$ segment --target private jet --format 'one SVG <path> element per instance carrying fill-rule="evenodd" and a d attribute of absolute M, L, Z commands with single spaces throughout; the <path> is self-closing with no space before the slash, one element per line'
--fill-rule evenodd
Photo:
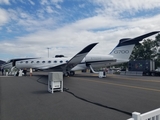
<path fill-rule="evenodd" d="M 105 67 L 113 65 L 115 65 L 127 62 L 129 61 L 129 58 L 132 52 L 135 45 L 139 44 L 139 42 L 143 40 L 143 39 L 153 35 L 159 33 L 160 31 L 155 31 L 133 38 L 126 38 L 119 40 L 119 42 L 117 46 L 107 55 L 87 55 L 92 49 L 92 48 L 98 44 L 99 43 L 93 43 L 87 46 L 74 56 L 75 57 L 69 58 L 65 57 L 45 58 L 24 58 L 12 59 L 10 60 L 6 63 L 2 65 L 2 68 L 5 69 L 10 69 L 15 67 L 19 69 L 30 68 L 41 70 L 50 71 L 61 71 L 65 74 L 70 75 L 74 75 L 75 73 L 75 71 L 88 69 L 88 68 L 94 73 L 96 73 L 93 68 L 98 67 Z"/>

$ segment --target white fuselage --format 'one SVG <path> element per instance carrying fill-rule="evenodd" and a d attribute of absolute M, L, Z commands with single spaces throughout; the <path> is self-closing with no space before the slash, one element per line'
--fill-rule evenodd
<path fill-rule="evenodd" d="M 34 59 L 25 60 L 17 61 L 16 63 L 16 67 L 21 69 L 24 68 L 37 68 L 38 69 L 39 68 L 46 69 L 50 67 L 55 67 L 65 63 L 67 63 L 68 59 L 69 58 L 36 58 Z"/>
<path fill-rule="evenodd" d="M 40 69 L 44 70 L 53 67 L 51 68 L 55 69 L 53 68 L 67 63 L 71 58 L 68 58 L 63 57 L 59 58 L 36 58 L 23 60 L 17 61 L 15 63 L 15 67 L 20 68 L 18 69 L 31 68 Z M 113 56 L 111 55 L 87 55 L 81 62 L 71 69 L 73 71 L 82 70 L 88 68 L 87 64 L 91 65 L 93 67 L 102 67 L 111 65 L 117 61 L 113 58 Z M 13 63 L 11 62 L 9 62 L 4 65 L 1 66 L 5 69 L 8 69 L 12 67 Z"/>

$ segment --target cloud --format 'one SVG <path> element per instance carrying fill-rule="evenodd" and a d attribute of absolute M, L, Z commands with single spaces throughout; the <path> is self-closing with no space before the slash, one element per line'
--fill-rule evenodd
<path fill-rule="evenodd" d="M 135 10 L 144 9 L 152 9 L 159 6 L 160 4 L 159 0 L 151 0 L 153 1 L 147 0 L 140 1 L 138 0 L 134 0 L 130 1 L 126 0 L 118 0 L 120 1 L 114 0 L 93 0 L 91 1 L 97 4 L 105 6 L 103 7 L 108 6 L 110 8 L 115 9 L 119 10 L 118 9 L 122 10 L 120 9 L 126 10 L 126 9 L 130 10 L 128 9 L 132 9 L 134 8 Z"/>
<path fill-rule="evenodd" d="M 28 1 L 33 5 L 35 5 L 35 3 L 31 0 Z"/>
<path fill-rule="evenodd" d="M 18 8 L 19 9 L 12 10 L 14 9 L 9 9 L 8 12 L 9 13 L 8 16 L 13 23 L 15 22 L 16 23 L 11 25 L 14 26 L 18 26 L 15 28 L 19 28 L 24 30 L 25 31 L 35 31 L 40 29 L 51 28 L 55 27 L 55 21 L 58 19 L 49 16 L 48 18 L 44 17 L 47 16 L 43 14 L 45 14 L 45 10 L 41 10 L 37 11 L 37 14 L 31 14 L 23 10 Z M 52 13 L 53 12 L 51 8 L 49 6 L 48 9 L 47 9 L 49 13 Z M 2 20 L 4 21 L 3 18 Z M 21 32 L 20 30 L 19 32 Z"/>
<path fill-rule="evenodd" d="M 63 2 L 63 0 L 51 0 L 51 4 L 55 5 L 56 8 L 61 9 L 61 6 L 58 4 Z"/>
<path fill-rule="evenodd" d="M 154 15 L 156 16 L 145 17 L 141 17 L 134 19 L 131 20 L 133 21 L 128 20 L 129 26 L 132 27 L 138 27 L 143 29 L 147 31 L 152 30 L 159 30 L 159 28 L 160 22 L 159 24 L 158 19 L 160 19 L 160 15 Z"/>
<path fill-rule="evenodd" d="M 46 9 L 47 12 L 49 13 L 53 13 L 54 11 L 51 6 L 47 6 Z"/>
<path fill-rule="evenodd" d="M 104 16 L 98 15 L 99 16 L 95 16 L 84 19 L 77 21 L 71 25 L 75 28 L 78 29 L 94 30 L 99 30 L 103 29 L 102 30 L 106 28 L 106 29 L 109 28 L 116 27 L 124 25 L 124 22 L 118 19 L 111 17 Z"/>
<path fill-rule="evenodd" d="M 93 17 L 86 19 L 77 21 L 74 23 L 66 25 L 58 29 L 54 30 L 46 30 L 37 32 L 23 37 L 19 37 L 18 40 L 26 44 L 38 45 L 49 46 L 54 46 L 52 47 L 59 46 L 65 46 L 65 48 L 71 48 L 67 50 L 59 49 L 64 53 L 68 55 L 73 55 L 86 45 L 95 42 L 99 42 L 99 45 L 95 48 L 94 49 L 96 50 L 92 50 L 92 53 L 101 53 L 106 52 L 106 54 L 110 52 L 118 42 L 121 38 L 126 38 L 139 36 L 139 35 L 156 30 L 158 30 L 160 16 L 160 15 L 157 15 L 157 16 L 146 18 L 133 19 L 127 20 L 127 19 L 122 21 L 118 19 L 111 18 L 105 19 L 107 18 L 100 16 L 96 16 L 94 19 Z M 107 27 L 107 25 L 111 27 L 113 29 L 107 29 L 107 28 L 101 31 L 97 30 L 98 31 L 92 31 L 92 29 L 99 29 L 103 27 Z M 99 22 L 97 21 L 101 21 L 101 23 Z"/>
<path fill-rule="evenodd" d="M 42 5 L 49 4 L 48 0 L 41 0 L 40 2 Z"/>
<path fill-rule="evenodd" d="M 3 25 L 8 22 L 9 18 L 7 13 L 8 12 L 0 8 L 0 26 Z"/>
<path fill-rule="evenodd" d="M 61 6 L 58 4 L 63 2 L 63 0 L 49 0 L 51 1 L 47 0 L 42 0 L 40 1 L 41 5 L 51 5 L 51 4 L 55 6 L 56 8 L 61 9 Z"/>
<path fill-rule="evenodd" d="M 92 50 L 90 54 L 108 54 L 117 44 L 121 38 L 135 37 L 155 30 L 159 30 L 160 22 L 159 24 L 160 14 L 157 12 L 156 14 L 156 7 L 158 10 L 159 3 L 157 0 L 149 1 L 143 0 L 145 1 L 133 0 L 135 1 L 119 0 L 121 1 L 113 0 L 93 0 L 89 3 L 84 3 L 78 2 L 78 4 L 74 3 L 74 9 L 67 6 L 68 4 L 64 7 L 65 1 L 61 0 L 40 0 L 40 6 L 35 8 L 31 13 L 29 9 L 23 9 L 23 7 L 27 8 L 31 6 L 26 6 L 6 9 L 0 9 L 0 27 L 1 32 L 5 28 L 8 33 L 9 31 L 8 37 L 16 32 L 19 35 L 16 35 L 12 38 L 6 38 L 2 41 L 1 39 L 0 50 L 3 54 L 11 55 L 17 57 L 21 57 L 25 56 L 30 57 L 47 57 L 47 47 L 51 47 L 50 52 L 50 56 L 53 56 L 57 54 L 63 54 L 67 56 L 73 56 L 87 45 L 94 42 L 99 42 L 99 44 Z M 145 13 L 149 14 L 151 15 L 146 15 Z"/>
<path fill-rule="evenodd" d="M 43 20 L 28 19 L 24 20 L 22 19 L 18 21 L 18 24 L 24 27 L 25 29 L 25 30 L 29 31 L 33 31 L 43 29 L 46 27 L 49 27 L 47 28 L 51 27 L 51 29 L 53 24 L 54 26 L 54 19 L 50 18 L 49 19 Z"/>
<path fill-rule="evenodd" d="M 51 0 L 52 3 L 59 3 L 63 2 L 63 0 Z"/>
<path fill-rule="evenodd" d="M 9 0 L 0 0 L 0 4 L 5 4 L 9 5 L 10 4 Z"/>
<path fill-rule="evenodd" d="M 33 33 L 19 37 L 17 37 L 15 42 L 13 43 L 9 42 L 10 44 L 1 44 L 0 48 L 5 48 L 3 47 L 10 48 L 7 53 L 10 53 L 20 55 L 16 57 L 22 57 L 24 53 L 29 57 L 35 57 L 33 56 L 40 57 L 46 57 L 47 55 L 47 47 L 53 47 L 50 51 L 50 56 L 53 56 L 57 54 L 63 54 L 67 56 L 73 56 L 87 45 L 94 42 L 99 42 L 99 44 L 92 50 L 90 54 L 108 54 L 116 45 L 121 38 L 124 38 L 135 37 L 142 34 L 149 32 L 153 30 L 158 29 L 158 26 L 155 26 L 160 23 L 158 21 L 160 16 L 158 15 L 153 17 L 142 19 L 143 18 L 128 20 L 122 21 L 123 22 L 119 25 L 124 25 L 123 27 L 119 27 L 114 29 L 98 31 L 91 31 L 86 29 L 90 29 L 101 28 L 103 24 L 98 25 L 97 21 L 102 21 L 106 19 L 101 16 L 95 16 L 99 18 L 90 18 L 78 21 L 72 24 L 69 24 L 58 29 L 52 30 L 43 29 Z M 118 23 L 113 25 L 114 21 L 119 21 L 121 20 L 110 18 L 111 19 L 109 24 L 113 27 L 118 25 Z M 86 24 L 86 20 L 91 22 L 91 24 Z M 17 48 L 15 50 L 15 46 L 20 46 Z M 92 28 L 88 26 L 93 25 Z M 105 21 L 109 21 L 109 17 L 107 20 Z M 28 51 L 27 53 L 25 52 Z M 37 51 L 35 52 L 32 51 Z"/>
<path fill-rule="evenodd" d="M 97 11 L 98 12 L 102 14 L 108 14 L 106 15 L 110 14 L 119 15 L 119 14 L 125 12 L 125 13 L 136 14 L 134 13 L 139 12 L 143 10 L 149 10 L 153 9 L 158 8 L 160 7 L 160 3 L 159 0 L 142 0 L 144 1 L 136 0 L 129 0 L 131 1 L 125 0 L 118 0 L 120 1 L 114 0 L 91 0 L 90 2 L 94 3 L 99 6 L 102 6 L 98 8 Z"/>
<path fill-rule="evenodd" d="M 79 4 L 80 9 L 81 8 L 84 8 L 85 6 L 85 4 Z"/>

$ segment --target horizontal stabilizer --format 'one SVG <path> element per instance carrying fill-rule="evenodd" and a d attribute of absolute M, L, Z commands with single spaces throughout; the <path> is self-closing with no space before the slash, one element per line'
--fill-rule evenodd
<path fill-rule="evenodd" d="M 117 47 L 122 46 L 134 44 L 136 45 L 137 44 L 145 38 L 146 38 L 155 34 L 159 33 L 160 31 L 153 31 L 155 32 L 151 32 L 140 36 L 134 38 L 130 38 L 122 39 L 120 40 L 118 45 L 117 46 Z"/>

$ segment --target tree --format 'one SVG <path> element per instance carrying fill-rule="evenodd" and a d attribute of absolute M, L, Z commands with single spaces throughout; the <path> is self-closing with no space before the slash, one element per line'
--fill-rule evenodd
<path fill-rule="evenodd" d="M 160 34 L 158 34 L 155 38 L 155 40 L 149 39 L 144 40 L 143 42 L 135 46 L 132 53 L 130 57 L 130 60 L 145 60 L 149 59 L 148 60 L 152 59 L 155 60 L 156 64 L 156 66 L 160 66 L 160 54 L 157 53 L 157 48 L 160 47 Z"/>
<path fill-rule="evenodd" d="M 152 59 L 156 56 L 154 56 L 154 51 L 152 51 L 152 47 L 153 49 L 155 42 L 150 39 L 146 39 L 148 40 L 145 40 L 141 43 L 135 46 L 132 53 L 130 57 L 130 60 L 135 60 L 148 59 Z"/>
<path fill-rule="evenodd" d="M 160 67 L 160 53 L 157 53 L 156 55 L 155 66 Z M 159 34 L 155 37 L 156 41 L 155 39 L 155 45 L 157 48 L 160 47 L 160 34 Z"/>

